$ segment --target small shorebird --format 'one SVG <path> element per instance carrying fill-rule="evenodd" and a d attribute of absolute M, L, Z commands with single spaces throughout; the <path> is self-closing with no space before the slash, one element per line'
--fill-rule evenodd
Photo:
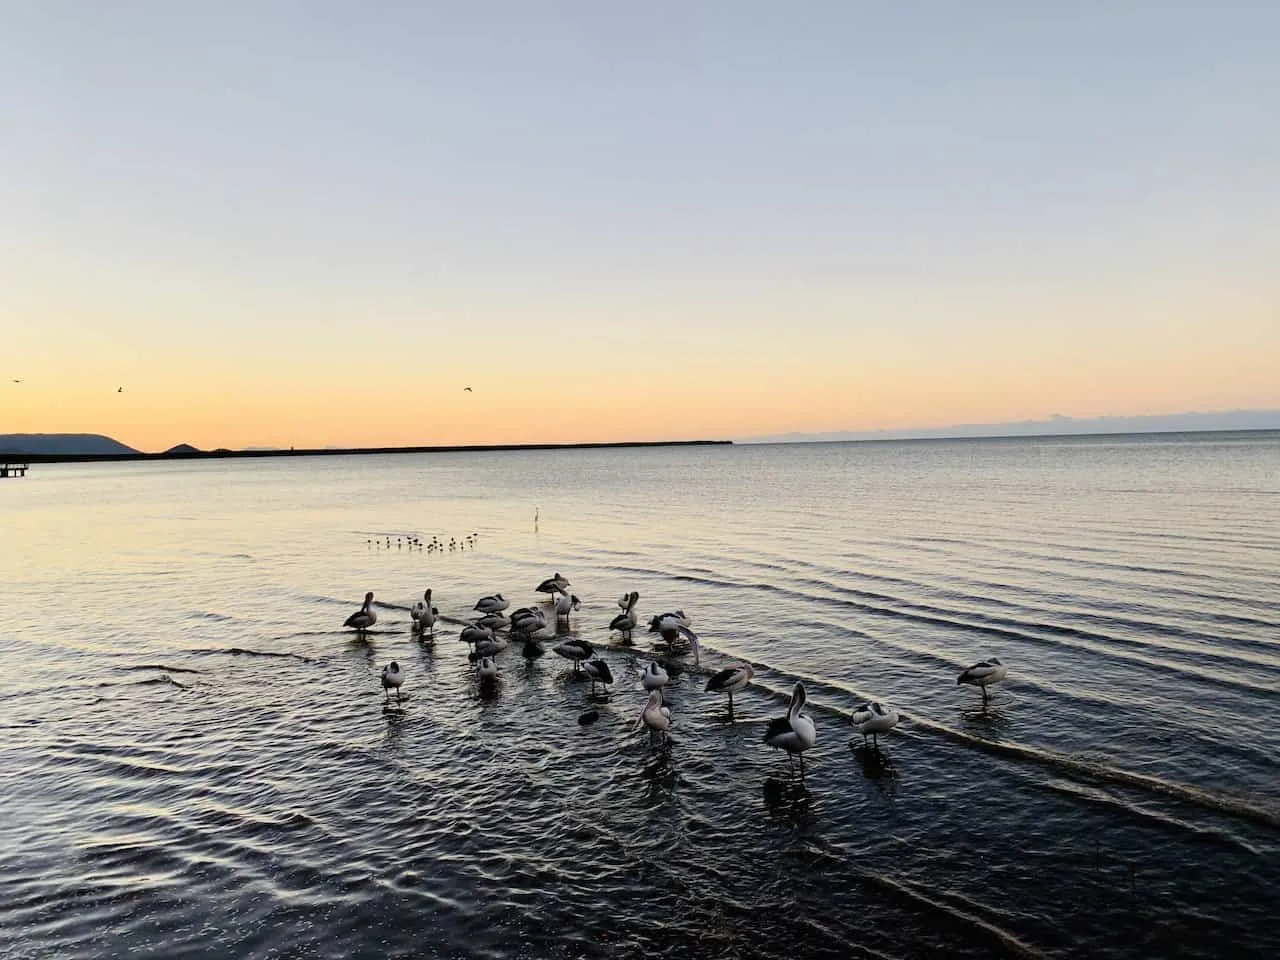
<path fill-rule="evenodd" d="M 799 757 L 801 776 L 804 777 L 803 752 L 813 746 L 816 741 L 816 728 L 811 718 L 802 712 L 807 696 L 803 683 L 797 682 L 794 686 L 786 716 L 770 720 L 763 738 L 764 742 L 773 747 L 783 749 L 787 752 L 789 760 L 794 755 Z"/>
<path fill-rule="evenodd" d="M 508 608 L 509 602 L 499 593 L 484 597 L 477 601 L 473 609 L 483 614 L 496 613 Z"/>
<path fill-rule="evenodd" d="M 743 689 L 753 677 L 753 669 L 749 663 L 739 662 L 733 666 L 719 671 L 710 677 L 705 687 L 705 692 L 728 692 L 730 721 L 733 719 L 733 692 Z"/>
<path fill-rule="evenodd" d="M 642 674 L 641 681 L 644 689 L 651 691 L 663 688 L 670 681 L 667 673 L 657 661 L 651 661 Z"/>
<path fill-rule="evenodd" d="M 873 739 L 873 744 L 878 748 L 878 733 L 890 731 L 899 721 L 899 713 L 893 706 L 874 701 L 860 705 L 851 716 L 851 722 L 856 730 L 863 735 L 864 745 L 869 734 Z"/>
<path fill-rule="evenodd" d="M 984 705 L 988 702 L 989 696 L 987 686 L 1003 681 L 1007 674 L 1007 667 L 995 656 L 966 668 L 959 676 L 956 681 L 957 685 L 966 684 L 978 686 L 982 692 Z"/>
<path fill-rule="evenodd" d="M 579 609 L 581 605 L 581 601 L 576 595 L 568 594 L 562 594 L 554 599 L 553 604 L 556 615 L 557 622 L 563 621 L 566 625 L 569 621 L 571 612 Z"/>
<path fill-rule="evenodd" d="M 624 643 L 630 643 L 632 639 L 632 632 L 637 624 L 637 620 L 634 610 L 635 605 L 639 598 L 639 593 L 634 591 L 624 596 L 625 604 L 620 603 L 623 607 L 623 612 L 614 617 L 610 624 L 608 629 L 622 632 Z"/>
<path fill-rule="evenodd" d="M 393 661 L 383 668 L 381 676 L 381 683 L 384 690 L 384 702 L 388 702 L 390 690 L 395 689 L 398 704 L 401 700 L 401 687 L 404 681 L 404 677 L 398 662 Z"/>
<path fill-rule="evenodd" d="M 366 593 L 365 599 L 360 609 L 348 617 L 343 626 L 354 628 L 357 632 L 357 637 L 363 640 L 366 630 L 377 622 L 377 614 L 372 608 L 374 594 L 370 591 Z"/>
<path fill-rule="evenodd" d="M 593 657 L 595 653 L 594 649 L 588 641 L 580 639 L 570 639 L 556 645 L 552 648 L 555 653 L 574 662 L 574 673 L 578 672 L 581 663 Z"/>
<path fill-rule="evenodd" d="M 652 690 L 636 721 L 635 728 L 638 729 L 642 724 L 648 728 L 651 743 L 655 732 L 660 733 L 663 743 L 667 741 L 668 731 L 672 725 L 671 709 L 663 705 L 663 693 L 660 688 Z"/>
<path fill-rule="evenodd" d="M 432 589 L 427 589 L 424 593 L 423 600 L 414 604 L 410 611 L 412 620 L 419 632 L 427 632 L 430 637 L 434 635 L 434 624 L 438 616 L 438 609 L 432 605 Z"/>

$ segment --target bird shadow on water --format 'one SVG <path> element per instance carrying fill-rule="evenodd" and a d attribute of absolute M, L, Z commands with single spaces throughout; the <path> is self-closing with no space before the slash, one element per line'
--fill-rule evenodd
<path fill-rule="evenodd" d="M 1002 734 L 1012 726 L 1012 720 L 1007 714 L 990 704 L 980 704 L 963 709 L 960 714 L 960 726 L 971 734 L 993 740 L 1000 740 Z"/>
<path fill-rule="evenodd" d="M 813 810 L 813 799 L 804 778 L 789 771 L 784 775 L 770 775 L 765 778 L 762 789 L 762 793 L 766 808 L 772 816 L 790 821 L 798 827 L 808 826 L 815 822 Z"/>
<path fill-rule="evenodd" d="M 886 794 L 892 794 L 892 788 L 897 774 L 892 758 L 877 746 L 855 742 L 850 742 L 850 750 L 864 777 L 878 787 Z"/>

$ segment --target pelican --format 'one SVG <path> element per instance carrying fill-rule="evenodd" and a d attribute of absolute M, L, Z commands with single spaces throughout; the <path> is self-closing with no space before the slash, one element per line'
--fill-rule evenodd
<path fill-rule="evenodd" d="M 688 619 L 682 610 L 654 616 L 650 621 L 649 632 L 657 632 L 672 647 L 680 640 L 688 640 L 694 655 L 696 664 L 700 659 L 700 650 L 697 636 L 690 628 Z"/>
<path fill-rule="evenodd" d="M 873 701 L 859 706 L 853 713 L 850 719 L 855 729 L 863 735 L 864 745 L 868 734 L 873 738 L 873 744 L 878 748 L 878 733 L 890 731 L 899 722 L 899 713 L 893 706 Z"/>
<path fill-rule="evenodd" d="M 570 583 L 557 572 L 553 577 L 544 580 L 534 588 L 536 592 L 552 595 L 553 599 L 557 595 L 564 596 Z"/>
<path fill-rule="evenodd" d="M 541 609 L 520 608 L 511 615 L 511 632 L 528 636 L 541 630 L 547 626 L 545 613 Z"/>
<path fill-rule="evenodd" d="M 497 679 L 498 675 L 498 668 L 495 660 L 489 656 L 484 656 L 480 660 L 477 670 L 478 675 L 481 681 L 492 681 Z"/>
<path fill-rule="evenodd" d="M 493 631 L 485 627 L 481 627 L 476 625 L 467 625 L 462 630 L 459 636 L 459 640 L 473 646 L 482 641 L 491 641 L 495 638 Z"/>
<path fill-rule="evenodd" d="M 670 681 L 667 673 L 657 661 L 651 661 L 642 674 L 641 681 L 644 689 L 651 691 L 663 688 Z"/>
<path fill-rule="evenodd" d="M 733 716 L 733 692 L 743 689 L 753 677 L 753 669 L 749 663 L 739 662 L 733 666 L 719 671 L 710 677 L 705 687 L 705 692 L 727 692 L 729 700 L 729 712 L 731 721 Z"/>
<path fill-rule="evenodd" d="M 400 689 L 405 679 L 398 663 L 393 661 L 383 668 L 381 676 L 381 683 L 384 690 L 384 702 L 388 701 L 390 690 L 395 688 L 398 704 L 401 700 L 401 693 Z"/>
<path fill-rule="evenodd" d="M 816 729 L 811 717 L 801 712 L 807 700 L 807 696 L 803 683 L 797 682 L 793 689 L 788 710 L 785 716 L 771 720 L 768 725 L 763 738 L 764 742 L 773 747 L 783 749 L 787 752 L 789 760 L 792 755 L 799 756 L 802 778 L 804 774 L 803 761 L 803 751 L 813 746 L 816 741 Z"/>
<path fill-rule="evenodd" d="M 607 663 L 599 659 L 589 659 L 582 662 L 582 668 L 591 681 L 591 692 L 594 694 L 596 683 L 607 686 L 613 683 L 614 679 Z"/>
<path fill-rule="evenodd" d="M 372 608 L 374 594 L 370 591 L 366 593 L 364 602 L 359 610 L 348 617 L 344 623 L 344 627 L 351 627 L 356 629 L 358 637 L 362 638 L 369 627 L 377 623 L 377 614 Z"/>
<path fill-rule="evenodd" d="M 669 708 L 663 705 L 663 691 L 659 688 L 653 690 L 650 694 L 636 721 L 635 728 L 638 729 L 642 724 L 648 728 L 651 742 L 654 731 L 661 732 L 663 743 L 667 741 L 668 731 L 672 724 L 671 712 Z"/>
<path fill-rule="evenodd" d="M 578 610 L 581 605 L 581 601 L 576 595 L 566 594 L 562 594 L 554 599 L 553 604 L 556 615 L 557 622 L 562 621 L 568 624 L 571 611 Z"/>
<path fill-rule="evenodd" d="M 634 605 L 635 601 L 639 598 L 638 592 L 631 591 L 622 595 L 616 600 L 617 604 L 621 609 L 625 610 Z M 633 593 L 635 600 L 632 599 Z"/>
<path fill-rule="evenodd" d="M 555 645 L 552 649 L 558 654 L 574 662 L 574 673 L 578 672 L 580 663 L 593 657 L 595 653 L 594 649 L 588 641 L 580 639 L 571 639 Z"/>
<path fill-rule="evenodd" d="M 474 605 L 473 610 L 486 614 L 499 612 L 508 608 L 509 602 L 499 592 L 494 595 L 483 597 Z"/>
<path fill-rule="evenodd" d="M 487 628 L 495 631 L 509 628 L 511 624 L 510 619 L 501 613 L 496 612 L 488 614 L 479 618 L 474 621 L 475 625 Z"/>
<path fill-rule="evenodd" d="M 433 636 L 434 630 L 434 624 L 438 615 L 438 609 L 432 605 L 432 589 L 427 589 L 424 593 L 423 600 L 414 604 L 410 612 L 415 625 L 419 632 L 426 631 L 428 635 Z"/>
<path fill-rule="evenodd" d="M 622 633 L 624 642 L 630 643 L 632 638 L 632 632 L 637 624 L 637 620 L 634 611 L 635 605 L 639 598 L 639 593 L 634 591 L 622 598 L 627 601 L 623 606 L 623 612 L 613 618 L 609 626 L 609 630 L 616 630 Z"/>
<path fill-rule="evenodd" d="M 509 647 L 509 640 L 505 637 L 492 637 L 482 638 L 475 642 L 474 649 L 468 656 L 473 662 L 486 657 L 492 657 Z"/>
<path fill-rule="evenodd" d="M 1007 676 L 1007 668 L 996 656 L 973 665 L 964 670 L 957 679 L 957 685 L 964 684 L 974 685 L 981 688 L 984 706 L 989 698 L 987 687 L 992 684 L 1002 681 Z"/>

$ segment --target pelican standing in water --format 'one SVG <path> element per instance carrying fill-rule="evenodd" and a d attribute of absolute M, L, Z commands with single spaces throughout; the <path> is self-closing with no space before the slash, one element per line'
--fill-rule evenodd
<path fill-rule="evenodd" d="M 652 690 L 636 721 L 635 728 L 638 729 L 642 724 L 648 728 L 651 743 L 655 732 L 660 733 L 663 744 L 667 742 L 668 732 L 673 723 L 670 709 L 663 704 L 663 693 L 661 688 Z"/>
<path fill-rule="evenodd" d="M 799 756 L 801 776 L 804 777 L 803 752 L 813 746 L 816 741 L 816 728 L 811 718 L 802 712 L 807 696 L 803 683 L 797 682 L 793 689 L 787 715 L 770 721 L 763 737 L 764 742 L 773 747 L 783 749 L 787 752 L 789 761 L 792 756 Z"/>
<path fill-rule="evenodd" d="M 864 745 L 869 734 L 873 739 L 873 745 L 878 748 L 878 733 L 890 731 L 899 721 L 899 713 L 893 706 L 873 701 L 859 706 L 851 716 L 851 722 L 856 730 L 863 735 Z"/>
<path fill-rule="evenodd" d="M 588 641 L 581 639 L 571 639 L 558 644 L 552 648 L 555 653 L 574 662 L 574 672 L 577 673 L 581 663 L 593 657 L 595 653 L 594 649 Z"/>
<path fill-rule="evenodd" d="M 557 572 L 552 577 L 544 580 L 535 587 L 535 592 L 543 593 L 550 595 L 554 600 L 558 594 L 562 596 L 566 594 L 570 583 Z"/>
<path fill-rule="evenodd" d="M 719 671 L 710 677 L 705 687 L 705 692 L 726 692 L 728 696 L 730 721 L 733 721 L 733 692 L 743 689 L 753 677 L 753 669 L 749 663 L 741 662 Z"/>
<path fill-rule="evenodd" d="M 654 616 L 650 621 L 649 632 L 657 632 L 672 649 L 679 642 L 687 641 L 695 657 L 695 664 L 700 661 L 699 637 L 690 629 L 689 620 L 681 609 L 676 611 Z"/>
<path fill-rule="evenodd" d="M 957 685 L 966 684 L 978 686 L 982 691 L 984 707 L 989 699 L 988 686 L 1002 681 L 1007 676 L 1007 667 L 996 657 L 992 657 L 966 668 L 956 680 Z"/>
<path fill-rule="evenodd" d="M 615 681 L 607 663 L 600 659 L 590 659 L 582 662 L 582 668 L 591 681 L 591 693 L 595 694 L 595 687 L 597 683 L 607 687 Z"/>
<path fill-rule="evenodd" d="M 478 676 L 482 682 L 492 682 L 496 680 L 498 676 L 498 668 L 495 660 L 490 656 L 484 656 L 480 660 L 477 670 Z"/>
<path fill-rule="evenodd" d="M 479 643 L 485 641 L 494 641 L 494 632 L 488 628 L 475 625 L 466 625 L 459 634 L 459 640 L 466 643 L 473 648 Z"/>
<path fill-rule="evenodd" d="M 372 608 L 374 594 L 370 591 L 366 593 L 364 602 L 359 610 L 348 617 L 343 626 L 354 628 L 357 632 L 357 637 L 363 640 L 366 630 L 377 622 L 377 614 Z"/>
<path fill-rule="evenodd" d="M 414 604 L 410 612 L 415 625 L 419 632 L 426 632 L 429 636 L 434 637 L 434 624 L 438 616 L 438 609 L 432 605 L 432 589 L 427 589 L 424 593 L 423 600 Z"/>
<path fill-rule="evenodd" d="M 497 613 L 508 608 L 509 602 L 499 593 L 484 597 L 477 601 L 473 609 L 483 614 Z"/>
<path fill-rule="evenodd" d="M 623 612 L 613 618 L 609 626 L 610 631 L 615 630 L 622 633 L 624 642 L 629 644 L 632 640 L 632 632 L 637 624 L 634 608 L 639 598 L 639 593 L 633 591 L 622 598 L 626 603 L 619 601 L 623 608 Z"/>
<path fill-rule="evenodd" d="M 642 686 L 647 690 L 651 691 L 660 689 L 666 686 L 669 681 L 669 675 L 657 661 L 651 661 L 644 671 L 641 677 Z"/>
<path fill-rule="evenodd" d="M 393 661 L 383 668 L 381 676 L 381 683 L 384 690 L 384 702 L 388 702 L 390 690 L 394 689 L 397 694 L 397 703 L 401 701 L 401 688 L 404 678 L 398 662 Z"/>
<path fill-rule="evenodd" d="M 581 605 L 581 601 L 576 595 L 566 594 L 562 594 L 554 599 L 553 604 L 556 615 L 557 622 L 569 623 L 571 612 L 579 609 Z"/>

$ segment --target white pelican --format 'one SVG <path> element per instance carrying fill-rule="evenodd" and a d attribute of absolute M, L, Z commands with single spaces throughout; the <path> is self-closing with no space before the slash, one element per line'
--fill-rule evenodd
<path fill-rule="evenodd" d="M 859 706 L 851 716 L 851 722 L 856 730 L 863 735 L 864 743 L 868 735 L 872 736 L 874 745 L 878 747 L 878 733 L 890 731 L 899 721 L 899 713 L 893 706 L 872 701 Z"/>
<path fill-rule="evenodd" d="M 638 592 L 633 591 L 624 594 L 619 597 L 616 602 L 621 609 L 626 610 L 633 606 L 635 602 L 639 597 Z M 632 599 L 634 593 L 635 600 Z"/>
<path fill-rule="evenodd" d="M 420 632 L 424 631 L 433 636 L 434 627 L 438 614 L 438 609 L 432 605 L 432 589 L 427 589 L 424 593 L 423 600 L 414 604 L 410 612 L 415 626 Z"/>
<path fill-rule="evenodd" d="M 669 681 L 669 675 L 657 661 L 651 661 L 642 674 L 641 680 L 643 688 L 650 691 L 663 688 Z"/>
<path fill-rule="evenodd" d="M 729 700 L 729 711 L 731 721 L 733 716 L 733 692 L 743 689 L 753 677 L 753 669 L 749 663 L 739 662 L 733 666 L 719 671 L 710 677 L 705 687 L 705 692 L 727 692 Z"/>
<path fill-rule="evenodd" d="M 613 618 L 609 626 L 609 630 L 616 630 L 622 632 L 624 642 L 630 643 L 632 638 L 632 632 L 637 624 L 637 619 L 634 612 L 635 605 L 639 598 L 639 593 L 634 591 L 622 598 L 627 601 L 623 605 L 623 612 Z"/>
<path fill-rule="evenodd" d="M 490 656 L 484 656 L 480 660 L 477 670 L 478 675 L 481 681 L 490 681 L 495 680 L 498 676 L 498 668 L 495 660 Z"/>
<path fill-rule="evenodd" d="M 482 641 L 492 641 L 494 638 L 494 632 L 488 628 L 478 626 L 473 624 L 465 626 L 460 633 L 459 640 L 473 646 Z"/>
<path fill-rule="evenodd" d="M 807 695 L 803 683 L 797 682 L 793 689 L 787 715 L 770 721 L 765 732 L 763 741 L 773 747 L 786 750 L 789 758 L 793 755 L 799 756 L 802 778 L 804 774 L 803 761 L 803 751 L 813 746 L 816 741 L 816 729 L 811 717 L 801 712 L 807 700 Z"/>
<path fill-rule="evenodd" d="M 384 690 L 384 703 L 389 699 L 390 689 L 396 689 L 398 703 L 401 699 L 401 693 L 400 689 L 405 679 L 398 663 L 393 661 L 383 668 L 381 676 L 381 683 Z"/>
<path fill-rule="evenodd" d="M 591 680 L 591 690 L 594 694 L 596 683 L 607 686 L 615 681 L 607 663 L 599 659 L 590 659 L 582 662 L 582 669 Z"/>
<path fill-rule="evenodd" d="M 570 615 L 571 611 L 578 610 L 581 605 L 581 600 L 575 595 L 567 594 L 563 594 L 555 598 L 553 604 L 557 621 L 569 622 Z"/>
<path fill-rule="evenodd" d="M 661 733 L 663 742 L 667 741 L 667 733 L 672 724 L 671 712 L 669 708 L 663 705 L 663 693 L 660 688 L 652 690 L 636 721 L 635 728 L 639 728 L 642 724 L 648 728 L 651 741 L 655 731 Z"/>
<path fill-rule="evenodd" d="M 679 641 L 684 640 L 688 641 L 694 654 L 696 664 L 700 659 L 700 651 L 698 637 L 690 628 L 689 620 L 681 609 L 677 611 L 654 616 L 650 621 L 649 632 L 658 632 L 671 648 Z"/>
<path fill-rule="evenodd" d="M 535 587 L 535 592 L 547 594 L 554 596 L 558 594 L 562 596 L 566 593 L 570 583 L 557 572 L 552 577 L 544 580 Z"/>
<path fill-rule="evenodd" d="M 556 645 L 552 648 L 558 655 L 574 661 L 574 673 L 578 672 L 580 663 L 593 657 L 595 653 L 594 649 L 588 641 L 580 639 L 570 639 Z"/>
<path fill-rule="evenodd" d="M 988 701 L 989 696 L 987 686 L 1001 681 L 1007 676 L 1007 667 L 996 657 L 991 657 L 986 660 L 980 662 L 969 667 L 960 674 L 957 680 L 957 685 L 966 684 L 978 686 L 982 692 L 984 704 Z"/>
<path fill-rule="evenodd" d="M 509 602 L 499 593 L 484 597 L 477 601 L 473 609 L 483 614 L 496 613 L 508 608 Z"/>
<path fill-rule="evenodd" d="M 368 628 L 377 622 L 377 614 L 372 608 L 374 594 L 370 591 L 366 593 L 365 599 L 360 609 L 348 617 L 344 623 L 344 627 L 351 627 L 356 629 L 358 637 L 363 637 Z"/>

